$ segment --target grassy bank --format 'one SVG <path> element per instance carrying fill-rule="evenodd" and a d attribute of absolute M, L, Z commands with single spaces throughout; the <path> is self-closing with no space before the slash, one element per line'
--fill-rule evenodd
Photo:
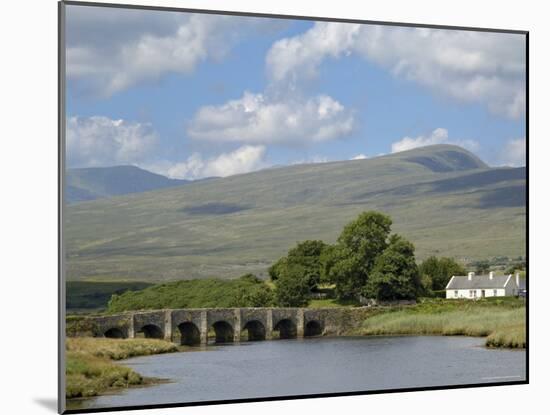
<path fill-rule="evenodd" d="M 139 356 L 163 353 L 174 352 L 178 350 L 174 344 L 160 340 L 150 339 L 127 339 L 123 340 L 98 338 L 66 338 L 66 373 L 67 377 L 66 392 L 66 398 L 87 397 L 95 396 L 110 389 L 125 388 L 134 385 L 143 385 L 155 381 L 143 377 L 128 367 L 117 365 L 113 361 Z"/>
<path fill-rule="evenodd" d="M 416 306 L 393 309 L 374 315 L 366 320 L 357 333 L 363 335 L 459 335 L 487 337 L 486 345 L 490 347 L 525 348 L 526 339 L 525 324 L 525 308 L 521 300 L 513 299 L 489 299 L 480 301 L 456 300 L 433 300 L 422 303 Z"/>
<path fill-rule="evenodd" d="M 336 308 L 349 307 L 353 307 L 357 306 L 357 302 L 353 301 L 342 301 L 332 298 L 325 299 L 311 299 L 307 307 L 310 308 Z"/>

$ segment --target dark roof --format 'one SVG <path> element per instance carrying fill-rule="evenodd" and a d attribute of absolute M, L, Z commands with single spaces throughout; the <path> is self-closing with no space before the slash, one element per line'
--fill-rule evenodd
<path fill-rule="evenodd" d="M 517 287 L 521 290 L 525 290 L 526 288 L 526 278 L 524 277 L 520 277 L 519 280 L 519 287 Z"/>
<path fill-rule="evenodd" d="M 453 276 L 447 285 L 446 289 L 485 289 L 504 288 L 508 278 L 512 279 L 515 277 L 508 275 L 494 275 L 491 280 L 489 275 L 473 275 L 470 281 L 467 276 Z"/>

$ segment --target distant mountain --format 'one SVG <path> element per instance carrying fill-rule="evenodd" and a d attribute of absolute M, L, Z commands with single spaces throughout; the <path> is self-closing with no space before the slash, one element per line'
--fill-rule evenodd
<path fill-rule="evenodd" d="M 188 180 L 184 180 L 170 179 L 164 176 L 133 166 L 116 166 L 112 167 L 82 168 L 67 169 L 66 177 L 66 199 L 68 203 L 72 203 L 92 200 L 102 198 L 142 192 L 160 189 L 182 185 L 188 183 Z"/>
<path fill-rule="evenodd" d="M 389 214 L 393 220 L 393 230 L 415 243 L 417 258 L 421 260 L 429 255 L 451 256 L 465 262 L 497 256 L 515 257 L 526 254 L 526 168 L 490 168 L 473 154 L 459 147 L 447 145 L 436 145 L 369 159 L 288 166 L 212 180 L 188 183 L 182 186 L 70 205 L 67 212 L 67 263 L 69 279 L 108 279 L 152 281 L 213 276 L 228 278 L 251 272 L 264 277 L 269 265 L 289 250 L 297 241 L 317 238 L 331 243 L 336 240 L 343 226 L 364 210 L 377 210 Z"/>

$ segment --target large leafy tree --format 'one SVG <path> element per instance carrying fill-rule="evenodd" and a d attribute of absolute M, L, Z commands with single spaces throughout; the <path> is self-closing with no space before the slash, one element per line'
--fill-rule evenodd
<path fill-rule="evenodd" d="M 323 274 L 322 280 L 329 281 L 334 284 L 336 297 L 341 300 L 357 299 L 365 282 L 365 276 L 363 264 L 360 256 L 355 254 L 345 247 L 340 245 L 335 245 L 326 250 L 322 257 L 323 265 Z"/>
<path fill-rule="evenodd" d="M 388 246 L 387 240 L 391 230 L 392 221 L 390 217 L 381 213 L 373 211 L 360 213 L 358 218 L 346 225 L 339 237 L 336 245 L 326 250 L 322 258 L 322 275 L 328 280 L 334 283 L 336 294 L 339 299 L 357 298 L 366 283 L 377 258 Z"/>
<path fill-rule="evenodd" d="M 419 268 L 420 273 L 423 278 L 428 278 L 428 281 L 431 281 L 431 286 L 425 287 L 425 288 L 433 290 L 443 290 L 453 275 L 466 275 L 466 269 L 452 258 L 445 257 L 439 258 L 431 256 L 422 262 Z"/>
<path fill-rule="evenodd" d="M 280 264 L 278 274 L 275 291 L 276 304 L 281 307 L 300 307 L 307 306 L 309 299 L 310 287 L 306 268 L 302 265 L 285 262 Z"/>
<path fill-rule="evenodd" d="M 325 242 L 318 240 L 306 240 L 298 244 L 288 252 L 287 256 L 280 259 L 269 268 L 269 275 L 273 281 L 278 281 L 283 273 L 288 273 L 288 267 L 297 266 L 301 267 L 304 273 L 303 278 L 305 278 L 308 286 L 310 290 L 314 289 L 320 283 L 321 277 L 321 269 L 320 258 L 323 251 L 326 247 Z"/>
<path fill-rule="evenodd" d="M 410 242 L 398 235 L 392 235 L 389 244 L 382 254 L 377 258 L 364 290 L 364 294 L 370 298 L 375 298 L 379 300 L 390 300 L 415 299 L 420 289 L 420 275 L 416 263 L 414 253 L 414 245 Z"/>
<path fill-rule="evenodd" d="M 379 212 L 373 211 L 368 211 L 360 214 L 357 219 L 346 225 L 338 239 L 338 243 L 342 245 L 350 251 L 359 256 L 366 271 L 371 271 L 377 256 L 381 254 L 387 246 L 387 239 L 391 230 L 392 221 L 390 217 Z"/>

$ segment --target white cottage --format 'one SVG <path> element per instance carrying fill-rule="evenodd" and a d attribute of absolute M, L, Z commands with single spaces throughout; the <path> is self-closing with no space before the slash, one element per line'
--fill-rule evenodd
<path fill-rule="evenodd" d="M 520 280 L 519 273 L 514 276 L 512 274 L 506 275 L 495 275 L 493 271 L 486 275 L 477 275 L 473 272 L 469 272 L 467 276 L 452 276 L 446 287 L 446 299 L 463 298 L 474 299 L 487 297 L 514 296 L 519 294 L 521 284 Z"/>

